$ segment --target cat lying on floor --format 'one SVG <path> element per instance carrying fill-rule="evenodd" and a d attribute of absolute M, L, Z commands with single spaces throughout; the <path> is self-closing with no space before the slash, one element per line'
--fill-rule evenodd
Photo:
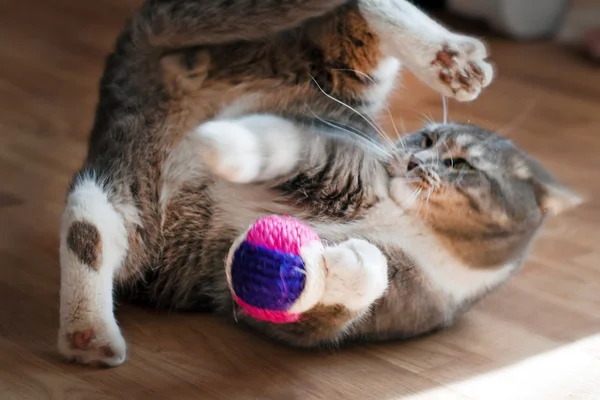
<path fill-rule="evenodd" d="M 367 122 L 385 104 L 401 62 L 437 91 L 462 101 L 474 99 L 493 77 L 482 42 L 449 32 L 403 0 L 270 0 L 259 2 L 248 0 L 149 0 L 126 27 L 107 63 L 86 162 L 72 181 L 61 223 L 61 273 L 59 351 L 66 357 L 80 362 L 116 366 L 125 360 L 126 346 L 113 314 L 113 288 L 133 299 L 176 309 L 207 307 L 231 316 L 232 305 L 222 262 L 234 239 L 260 214 L 289 213 L 311 224 L 322 238 L 334 244 L 324 254 L 328 269 L 340 275 L 340 284 L 301 322 L 277 326 L 240 318 L 271 336 L 302 347 L 361 338 L 375 339 L 409 337 L 444 327 L 516 271 L 547 212 L 558 213 L 577 203 L 577 198 L 553 180 L 545 170 L 507 141 L 472 125 L 436 125 L 408 136 L 393 146 L 353 135 L 373 130 Z"/>

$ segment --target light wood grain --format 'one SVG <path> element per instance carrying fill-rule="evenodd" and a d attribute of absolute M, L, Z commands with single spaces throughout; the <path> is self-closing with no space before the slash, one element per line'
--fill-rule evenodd
<path fill-rule="evenodd" d="M 55 352 L 58 311 L 58 222 L 69 178 L 82 161 L 97 95 L 97 84 L 107 51 L 136 1 L 19 0 L 0 3 L 0 399 L 414 399 L 600 399 L 600 258 L 599 235 L 600 71 L 567 50 L 546 43 L 516 44 L 489 37 L 500 77 L 478 100 L 470 104 L 450 103 L 450 119 L 471 121 L 500 130 L 551 167 L 562 178 L 589 199 L 583 207 L 548 224 L 524 270 L 517 278 L 479 305 L 455 327 L 443 333 L 411 342 L 361 346 L 337 352 L 311 353 L 281 348 L 210 315 L 162 313 L 123 304 L 117 313 L 130 347 L 129 361 L 118 369 L 98 370 L 62 363 Z M 441 118 L 441 99 L 408 75 L 391 108 L 398 127 L 416 129 L 425 117 Z M 388 118 L 383 121 L 392 130 Z"/>

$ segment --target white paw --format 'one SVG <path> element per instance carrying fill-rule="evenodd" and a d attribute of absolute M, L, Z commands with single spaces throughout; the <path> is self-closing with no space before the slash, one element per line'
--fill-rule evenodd
<path fill-rule="evenodd" d="M 112 324 L 103 322 L 91 323 L 85 323 L 81 320 L 61 327 L 58 337 L 58 351 L 68 360 L 83 364 L 88 364 L 92 365 L 114 367 L 123 363 L 126 358 L 126 343 L 119 330 L 118 326 L 113 322 Z"/>
<path fill-rule="evenodd" d="M 328 305 L 341 304 L 352 310 L 361 310 L 369 306 L 384 294 L 388 284 L 387 265 L 387 260 L 377 247 L 363 240 L 357 239 L 351 239 L 338 245 L 326 248 L 324 254 L 325 263 L 327 270 L 327 274 L 322 303 Z"/>
<path fill-rule="evenodd" d="M 219 177 L 231 182 L 240 183 L 248 183 L 255 179 L 260 173 L 262 162 L 260 143 L 257 137 L 250 131 L 239 124 L 226 121 L 211 121 L 198 126 L 197 132 L 203 144 L 200 149 L 202 162 L 208 167 L 210 171 Z"/>
<path fill-rule="evenodd" d="M 478 97 L 482 89 L 490 84 L 494 75 L 493 67 L 486 61 L 488 54 L 486 47 L 481 41 L 467 36 L 453 35 L 439 46 L 433 47 L 426 52 L 426 56 L 422 59 L 424 70 L 424 80 L 431 86 L 442 94 L 460 101 L 471 101 Z"/>

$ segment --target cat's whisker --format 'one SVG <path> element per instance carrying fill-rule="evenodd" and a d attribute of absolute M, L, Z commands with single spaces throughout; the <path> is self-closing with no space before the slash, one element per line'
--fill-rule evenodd
<path fill-rule="evenodd" d="M 406 146 L 404 138 L 403 138 L 399 136 L 397 137 L 396 148 L 399 145 L 402 149 L 405 154 L 406 152 Z"/>
<path fill-rule="evenodd" d="M 383 143 L 377 141 L 369 135 L 364 134 L 359 131 L 352 131 L 344 130 L 347 132 L 352 134 L 357 137 L 358 140 L 361 140 L 368 144 L 372 146 L 379 151 L 386 157 L 394 157 L 393 148 L 387 146 Z M 332 121 L 324 121 L 324 123 Z M 336 124 L 332 122 L 334 125 Z M 342 127 L 345 125 L 341 125 Z"/>
<path fill-rule="evenodd" d="M 369 140 L 374 144 L 378 145 L 382 148 L 386 148 L 393 151 L 396 147 L 396 144 L 390 137 L 386 136 L 382 138 L 385 139 L 381 142 L 376 141 L 372 136 L 361 132 L 357 129 L 348 125 L 341 124 L 341 126 L 343 126 L 347 128 L 352 128 L 358 134 L 362 137 Z M 328 120 L 331 122 L 335 122 L 335 121 Z"/>
<path fill-rule="evenodd" d="M 239 323 L 237 314 L 236 309 L 236 307 L 234 303 L 232 303 L 232 312 L 234 320 L 237 323 Z"/>
<path fill-rule="evenodd" d="M 389 116 L 395 133 L 395 137 L 396 141 L 397 142 L 401 140 L 401 136 L 400 132 L 399 132 L 393 117 L 389 108 L 390 107 L 387 107 Z"/>
<path fill-rule="evenodd" d="M 348 133 L 361 140 L 373 146 L 378 150 L 382 152 L 386 157 L 391 157 L 394 155 L 380 143 L 375 142 L 374 140 L 370 139 L 368 135 L 364 135 L 351 130 L 347 129 L 343 126 L 339 125 L 336 123 L 324 119 L 320 117 L 309 108 L 309 110 L 317 120 L 318 120 L 332 128 Z"/>
<path fill-rule="evenodd" d="M 403 134 L 404 135 L 408 134 L 407 133 L 406 127 L 404 121 L 404 119 L 402 118 L 400 118 L 400 123 Z"/>
<path fill-rule="evenodd" d="M 424 201 L 422 200 L 424 199 L 419 199 L 419 207 L 417 211 L 417 216 L 420 217 L 420 212 L 423 206 Z M 433 187 L 432 184 L 428 190 L 428 197 L 433 189 Z"/>
<path fill-rule="evenodd" d="M 423 201 L 422 198 L 419 202 L 419 206 L 417 210 L 417 217 L 420 217 L 420 212 L 423 205 Z"/>
<path fill-rule="evenodd" d="M 409 183 L 414 183 L 422 181 L 422 179 L 418 178 L 403 178 L 397 177 L 393 179 L 398 179 L 404 182 Z"/>
<path fill-rule="evenodd" d="M 435 182 L 435 184 L 436 186 L 440 184 L 441 183 L 441 179 L 439 175 L 436 171 L 432 170 L 433 171 L 430 171 L 431 176 Z"/>
<path fill-rule="evenodd" d="M 403 203 L 404 208 L 410 208 L 418 198 L 418 197 L 422 191 L 421 187 L 413 191 L 407 200 Z"/>
<path fill-rule="evenodd" d="M 396 143 L 389 135 L 386 135 L 384 139 L 384 141 L 388 143 L 392 148 L 396 146 L 397 141 L 396 139 Z M 389 116 L 392 123 L 392 125 L 394 129 L 396 137 L 398 137 L 398 132 L 395 126 L 391 113 L 389 113 Z"/>
<path fill-rule="evenodd" d="M 424 125 L 428 125 L 435 124 L 435 120 L 431 114 L 421 113 L 421 121 L 422 121 Z"/>
<path fill-rule="evenodd" d="M 406 125 L 405 127 L 404 119 L 402 118 L 400 118 L 400 127 L 402 131 L 402 134 L 405 135 L 407 134 Z M 399 141 L 401 145 L 404 152 L 406 152 L 406 146 L 403 139 L 401 138 Z"/>
<path fill-rule="evenodd" d="M 324 123 L 329 126 L 337 129 L 351 134 L 358 137 L 363 140 L 375 146 L 379 149 L 384 152 L 389 156 L 392 156 L 388 152 L 389 149 L 386 148 L 383 143 L 377 141 L 370 135 L 362 132 L 352 126 L 340 123 L 339 121 L 332 120 L 319 117 L 310 107 L 307 107 L 316 119 Z"/>
<path fill-rule="evenodd" d="M 393 157 L 392 149 L 377 141 L 369 135 L 364 134 L 359 131 L 352 131 L 344 128 L 344 125 L 338 125 L 334 122 L 326 120 L 321 119 L 317 116 L 314 116 L 322 122 L 332 127 L 345 132 L 349 133 L 355 137 L 360 140 L 373 147 L 387 157 Z"/>
<path fill-rule="evenodd" d="M 443 124 L 447 124 L 448 118 L 448 104 L 447 97 L 443 95 L 442 96 L 442 104 L 443 116 L 442 121 L 443 119 Z"/>
<path fill-rule="evenodd" d="M 518 129 L 525 121 L 527 117 L 533 110 L 537 104 L 538 101 L 537 98 L 531 100 L 526 108 L 516 117 L 502 128 L 498 129 L 498 134 L 502 136 L 507 137 Z"/>
<path fill-rule="evenodd" d="M 439 176 L 432 171 L 431 171 L 425 175 L 425 179 L 430 186 L 432 187 L 436 187 L 440 181 L 439 178 Z M 436 175 L 437 176 L 437 180 L 436 177 Z"/>
<path fill-rule="evenodd" d="M 333 69 L 339 71 L 344 71 L 353 72 L 362 76 L 369 80 L 372 84 L 377 84 L 377 82 L 369 75 L 361 71 L 353 69 Z M 396 135 L 396 140 L 399 140 L 400 136 L 400 134 L 397 128 L 389 106 L 386 102 L 385 107 L 391 122 Z"/>
<path fill-rule="evenodd" d="M 429 208 L 429 201 L 432 194 L 435 188 L 433 186 L 429 191 L 428 193 L 425 201 L 426 205 L 426 213 L 425 220 L 428 216 Z"/>
<path fill-rule="evenodd" d="M 465 175 L 466 175 L 464 171 L 460 170 L 458 174 L 457 180 L 456 181 L 456 185 L 460 185 Z"/>
<path fill-rule="evenodd" d="M 343 106 L 352 111 L 362 118 L 383 138 L 389 138 L 381 128 L 375 123 L 358 111 L 352 107 L 340 100 L 332 96 L 324 91 L 313 76 L 309 75 L 319 90 L 323 94 L 328 98 Z"/>

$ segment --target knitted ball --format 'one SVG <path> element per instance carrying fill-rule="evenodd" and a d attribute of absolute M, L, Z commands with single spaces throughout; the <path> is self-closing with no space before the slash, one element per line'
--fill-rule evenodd
<path fill-rule="evenodd" d="M 323 290 L 324 282 L 324 273 L 319 256 L 322 246 L 319 237 L 309 226 L 290 216 L 271 215 L 257 220 L 244 235 L 240 237 L 232 247 L 227 265 L 227 275 L 233 298 L 244 311 L 253 318 L 274 323 L 288 323 L 298 321 L 302 312 L 315 305 Z"/>

